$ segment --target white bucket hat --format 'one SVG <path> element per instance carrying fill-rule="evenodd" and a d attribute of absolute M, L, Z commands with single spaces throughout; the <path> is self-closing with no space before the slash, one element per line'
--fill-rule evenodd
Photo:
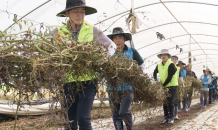
<path fill-rule="evenodd" d="M 170 59 L 171 57 L 171 55 L 170 55 L 168 50 L 166 49 L 162 49 L 161 52 L 156 56 L 161 59 L 161 54 L 168 54 Z"/>

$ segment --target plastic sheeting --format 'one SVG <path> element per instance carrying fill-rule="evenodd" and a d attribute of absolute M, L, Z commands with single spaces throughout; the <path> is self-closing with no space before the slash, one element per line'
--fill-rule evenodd
<path fill-rule="evenodd" d="M 214 0 L 182 0 L 178 1 L 172 0 L 162 0 L 162 4 L 160 0 L 134 0 L 135 11 L 142 23 L 142 25 L 133 36 L 135 47 L 145 60 L 148 74 L 152 74 L 155 67 L 160 61 L 157 56 L 161 49 L 168 49 L 172 55 L 177 55 L 182 62 L 188 63 L 188 52 L 191 47 L 193 70 L 199 78 L 203 73 L 204 66 L 207 67 L 217 74 L 218 68 L 218 59 L 217 57 L 218 51 L 217 47 L 218 43 L 218 16 L 217 18 L 218 10 L 218 1 Z M 127 32 L 129 32 L 125 21 L 131 8 L 131 0 L 86 0 L 87 5 L 94 7 L 98 10 L 98 13 L 86 16 L 85 20 L 90 23 L 93 24 L 105 32 L 105 34 L 110 34 L 114 27 L 122 27 Z M 13 22 L 14 14 L 17 14 L 18 19 L 40 5 L 46 2 L 46 0 L 2 0 L 0 6 L 0 30 L 3 30 L 10 26 Z M 49 26 L 59 26 L 67 19 L 56 17 L 56 14 L 64 9 L 66 0 L 52 0 L 31 13 L 24 18 L 24 20 L 31 20 L 38 30 L 40 23 Z M 161 40 L 157 38 L 156 31 L 164 35 L 165 39 Z M 180 49 L 176 49 L 176 45 L 177 45 L 184 50 L 180 53 Z M 15 24 L 14 27 L 18 32 L 19 26 Z M 166 9 L 170 9 L 170 12 Z M 175 15 L 175 18 L 171 15 Z M 191 40 L 189 34 L 191 34 Z"/>

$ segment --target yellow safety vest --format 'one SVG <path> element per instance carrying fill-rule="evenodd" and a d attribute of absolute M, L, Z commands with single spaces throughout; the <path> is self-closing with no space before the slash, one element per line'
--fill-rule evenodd
<path fill-rule="evenodd" d="M 90 42 L 90 44 L 93 40 L 93 36 L 94 36 L 93 32 L 94 26 L 84 21 L 80 30 L 78 38 L 78 40 L 76 41 L 81 42 Z M 71 70 L 73 71 L 67 72 L 66 71 L 65 82 L 75 82 L 86 81 L 91 80 L 96 78 L 96 73 L 90 70 L 88 74 L 82 74 L 82 76 L 78 76 L 75 74 L 75 70 Z M 61 35 L 62 38 L 64 39 L 68 39 L 72 40 L 72 35 L 70 31 L 67 26 L 67 24 L 64 25 L 59 27 L 58 30 Z"/>
<path fill-rule="evenodd" d="M 163 85 L 166 80 L 168 76 L 168 68 L 169 66 L 172 62 L 168 59 L 166 63 L 163 65 L 162 62 L 158 64 L 158 70 L 161 83 L 162 83 Z M 173 76 L 171 80 L 165 87 L 178 86 L 178 84 L 177 71 Z"/>
<path fill-rule="evenodd" d="M 181 67 L 177 67 L 176 63 L 175 66 L 177 69 L 177 73 L 176 71 L 177 75 L 177 79 L 179 80 L 180 68 Z"/>

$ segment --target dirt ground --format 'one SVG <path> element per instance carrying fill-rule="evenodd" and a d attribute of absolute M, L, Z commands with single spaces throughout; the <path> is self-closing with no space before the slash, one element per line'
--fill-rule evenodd
<path fill-rule="evenodd" d="M 200 104 L 198 103 L 194 105 L 191 106 L 190 111 L 186 112 L 182 110 L 178 115 L 179 115 L 179 120 L 175 120 L 175 122 L 174 124 L 162 125 L 160 124 L 164 119 L 163 115 L 159 116 L 156 116 L 152 118 L 147 119 L 145 122 L 143 122 L 134 125 L 134 130 L 160 130 L 165 129 L 163 130 L 172 129 L 178 129 L 177 126 L 182 124 L 183 122 L 187 120 L 191 120 L 196 117 L 203 112 L 204 112 L 212 107 L 217 106 L 218 106 L 218 101 L 217 101 L 212 105 L 207 105 L 207 107 L 205 108 L 200 107 Z M 36 116 L 24 117 L 20 117 L 17 122 L 17 128 L 20 130 L 30 130 L 28 129 L 36 130 L 40 129 L 48 130 L 46 129 L 54 130 L 56 126 L 56 128 L 63 128 L 63 125 L 60 123 L 55 122 L 51 123 L 45 123 L 49 120 L 49 116 L 47 115 L 44 115 L 40 116 Z M 108 108 L 93 108 L 93 111 L 92 109 L 91 114 L 92 120 L 96 120 L 100 118 L 106 119 L 111 118 L 111 110 Z M 13 129 L 14 124 L 15 122 L 13 118 L 9 119 L 11 120 L 8 120 L 0 122 L 0 130 L 4 130 L 8 129 L 9 130 Z"/>
<path fill-rule="evenodd" d="M 178 112 L 179 120 L 174 120 L 174 124 L 161 125 L 160 123 L 164 120 L 163 114 L 162 116 L 157 116 L 153 118 L 151 118 L 145 122 L 140 123 L 136 125 L 134 125 L 134 130 L 164 130 L 162 129 L 167 130 L 174 129 L 174 128 L 182 123 L 186 120 L 191 120 L 196 117 L 201 113 L 212 107 L 215 107 L 213 106 L 218 105 L 218 101 L 216 102 L 212 105 L 207 105 L 207 107 L 206 108 L 202 107 L 201 108 L 199 103 L 198 103 L 195 105 L 191 106 L 190 111 L 186 112 L 182 110 L 179 114 Z"/>

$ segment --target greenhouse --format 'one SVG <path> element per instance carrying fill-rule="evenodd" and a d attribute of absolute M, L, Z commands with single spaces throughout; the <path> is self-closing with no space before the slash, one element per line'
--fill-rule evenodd
<path fill-rule="evenodd" d="M 99 130 L 117 130 L 174 129 L 217 129 L 216 119 L 218 119 L 217 106 L 218 50 L 218 34 L 218 18 L 216 18 L 218 10 L 218 1 L 214 0 L 96 0 L 2 0 L 0 6 L 0 129 L 24 130 L 29 129 L 59 130 L 78 129 L 84 130 L 88 129 Z M 76 22 L 84 18 L 81 23 Z M 126 93 L 128 98 L 124 98 Z"/>

